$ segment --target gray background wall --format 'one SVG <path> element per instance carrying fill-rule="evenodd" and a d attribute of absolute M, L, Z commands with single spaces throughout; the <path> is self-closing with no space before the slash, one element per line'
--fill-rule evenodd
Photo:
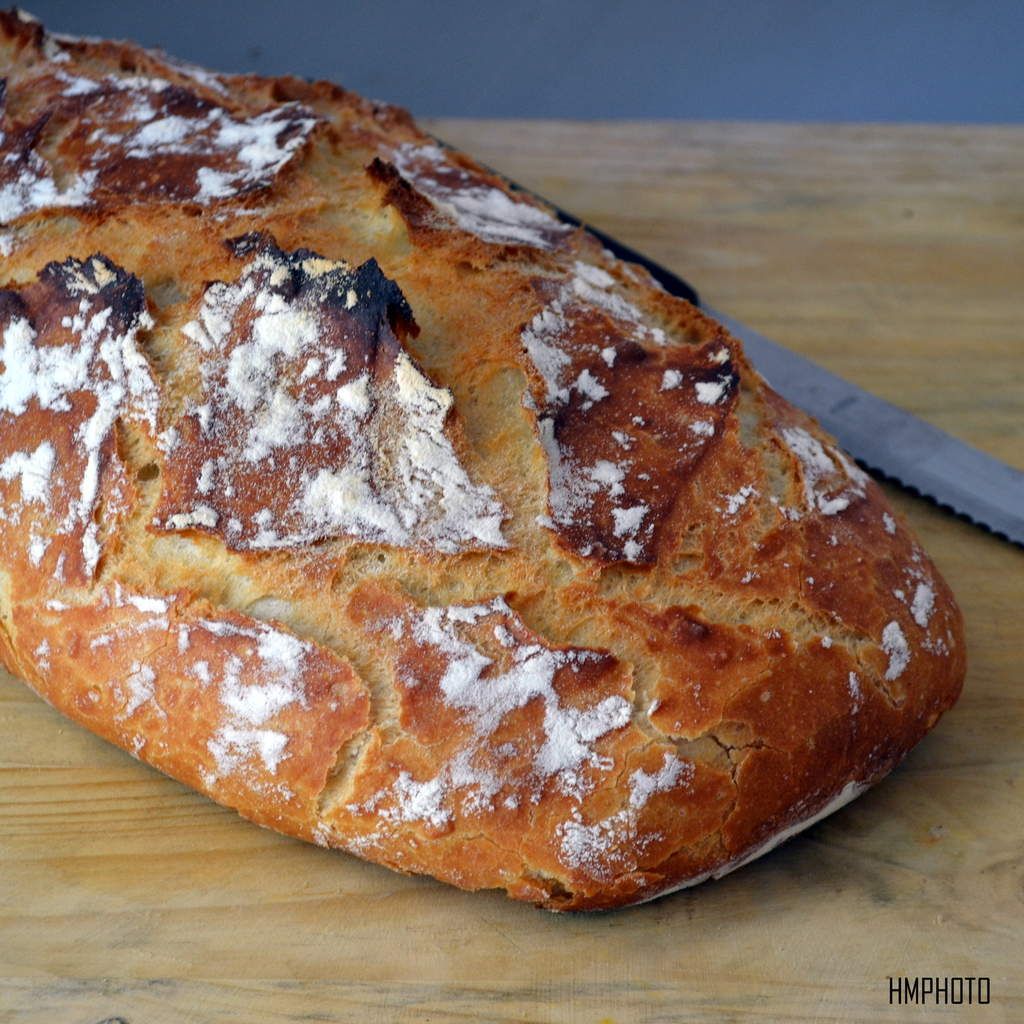
<path fill-rule="evenodd" d="M 368 95 L 399 103 L 424 116 L 750 119 L 1005 122 L 1024 120 L 1024 0 L 890 0 L 743 2 L 739 0 L 578 0 L 499 2 L 400 0 L 355 3 L 324 0 L 24 0 L 24 5 L 54 29 L 73 33 L 128 37 L 215 68 L 331 78 Z"/>

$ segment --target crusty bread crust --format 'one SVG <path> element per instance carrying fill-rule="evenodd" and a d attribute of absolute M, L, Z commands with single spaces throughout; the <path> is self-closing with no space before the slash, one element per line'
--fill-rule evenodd
<path fill-rule="evenodd" d="M 462 154 L 439 147 L 404 113 L 321 82 L 214 75 L 128 44 L 49 37 L 35 21 L 0 14 L 4 91 L 0 210 L 5 289 L 0 296 L 0 652 L 6 665 L 64 714 L 259 824 L 466 888 L 495 887 L 554 910 L 625 906 L 722 872 L 888 772 L 956 700 L 966 670 L 961 618 L 950 591 L 878 489 L 814 423 L 771 392 L 724 329 Z"/>

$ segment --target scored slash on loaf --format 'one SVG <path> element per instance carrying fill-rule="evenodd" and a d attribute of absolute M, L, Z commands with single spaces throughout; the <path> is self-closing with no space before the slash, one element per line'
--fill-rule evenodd
<path fill-rule="evenodd" d="M 965 668 L 962 623 L 951 593 L 877 487 L 814 423 L 767 388 L 726 330 L 462 154 L 437 146 L 404 112 L 324 83 L 213 74 L 132 45 L 51 35 L 23 13 L 0 14 L 3 73 L 0 179 L 0 652 L 6 665 L 61 711 L 124 749 L 259 823 L 396 868 L 565 910 L 623 906 L 725 873 L 836 808 L 887 773 L 957 699 Z"/>

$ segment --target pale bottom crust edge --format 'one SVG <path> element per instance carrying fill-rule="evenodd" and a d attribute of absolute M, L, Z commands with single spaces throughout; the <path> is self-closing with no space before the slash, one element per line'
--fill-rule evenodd
<path fill-rule="evenodd" d="M 767 854 L 789 839 L 812 826 L 854 800 L 871 787 L 872 783 L 852 780 L 820 809 L 809 816 L 781 830 L 753 849 L 716 868 L 691 877 L 672 887 L 627 904 L 622 907 L 639 906 L 701 884 L 710 880 L 717 880 Z M 565 913 L 555 908 L 547 908 L 557 913 Z"/>

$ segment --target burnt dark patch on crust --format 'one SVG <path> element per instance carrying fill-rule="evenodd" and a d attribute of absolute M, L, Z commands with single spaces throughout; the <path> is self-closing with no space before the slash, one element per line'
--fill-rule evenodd
<path fill-rule="evenodd" d="M 42 23 L 16 8 L 12 8 L 0 11 L 0 33 L 11 41 L 20 49 L 32 49 L 41 54 L 46 34 Z"/>
<path fill-rule="evenodd" d="M 219 535 L 230 548 L 255 550 L 294 547 L 336 537 L 453 552 L 463 547 L 502 546 L 499 526 L 502 514 L 489 489 L 472 483 L 461 465 L 450 393 L 432 385 L 414 363 L 400 340 L 417 329 L 410 309 L 397 285 L 371 259 L 357 269 L 305 250 L 283 253 L 267 236 L 249 235 L 229 243 L 235 253 L 250 260 L 236 283 L 216 282 L 206 288 L 197 318 L 183 332 L 196 348 L 202 381 L 200 393 L 165 439 L 167 458 L 163 493 L 154 524 L 164 530 L 195 529 Z M 272 492 L 265 485 L 269 473 L 278 481 Z"/>
<path fill-rule="evenodd" d="M 361 324 L 369 337 L 378 338 L 381 317 L 400 340 L 410 337 L 415 338 L 419 332 L 412 310 L 397 283 L 385 275 L 374 257 L 348 271 L 325 287 L 315 283 L 323 273 L 324 258 L 312 250 L 303 247 L 288 254 L 280 250 L 269 233 L 256 231 L 225 241 L 225 245 L 235 257 L 244 258 L 259 254 L 268 255 L 288 268 L 288 279 L 275 286 L 283 297 L 290 299 L 318 288 L 324 304 L 336 306 L 336 315 L 346 315 Z M 349 301 L 350 290 L 364 300 L 353 305 Z"/>
<path fill-rule="evenodd" d="M 80 308 L 82 295 L 95 295 L 110 314 L 105 326 L 120 334 L 137 327 L 146 316 L 147 302 L 144 285 L 140 279 L 112 261 L 103 254 L 98 252 L 82 262 L 71 257 L 63 262 L 52 262 L 46 265 L 39 275 L 39 283 L 28 288 L 29 293 L 38 290 L 41 295 L 51 290 L 53 301 L 37 302 L 39 312 L 37 321 L 45 329 L 56 326 L 56 317 L 66 312 L 69 303 Z"/>

